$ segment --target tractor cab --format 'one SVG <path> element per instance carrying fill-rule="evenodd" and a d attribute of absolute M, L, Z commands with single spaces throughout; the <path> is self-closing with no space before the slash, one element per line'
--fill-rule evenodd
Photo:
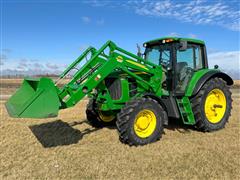
<path fill-rule="evenodd" d="M 144 43 L 145 50 L 144 55 L 145 60 L 147 60 L 155 64 L 162 66 L 164 74 L 166 80 L 163 84 L 163 87 L 167 88 L 167 90 L 171 91 L 176 95 L 183 95 L 194 73 L 194 72 L 198 71 L 202 69 L 208 68 L 205 46 L 204 42 L 200 40 L 186 38 L 166 37 L 165 38 L 161 38 Z"/>

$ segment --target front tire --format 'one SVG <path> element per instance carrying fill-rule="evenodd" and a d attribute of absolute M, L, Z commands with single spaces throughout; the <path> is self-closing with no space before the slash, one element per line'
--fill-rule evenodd
<path fill-rule="evenodd" d="M 227 87 L 226 82 L 219 78 L 213 78 L 205 83 L 201 90 L 200 90 L 196 96 L 191 99 L 192 107 L 192 108 L 196 122 L 195 127 L 199 130 L 205 132 L 209 132 L 217 130 L 224 128 L 229 118 L 231 112 L 232 106 L 232 102 L 231 93 L 228 86 Z"/>
<path fill-rule="evenodd" d="M 97 111 L 97 107 L 96 103 L 94 99 L 90 99 L 87 106 L 86 112 L 86 116 L 88 121 L 90 125 L 94 127 L 99 128 L 106 126 L 110 126 L 115 125 L 115 121 L 116 117 L 112 112 L 107 112 Z"/>
<path fill-rule="evenodd" d="M 149 98 L 142 98 L 140 99 L 136 99 L 131 101 L 126 104 L 118 114 L 116 123 L 119 134 L 119 138 L 121 142 L 131 145 L 143 145 L 154 142 L 160 139 L 162 135 L 163 131 L 163 123 L 165 118 L 168 118 L 166 113 L 158 102 L 153 99 Z"/>

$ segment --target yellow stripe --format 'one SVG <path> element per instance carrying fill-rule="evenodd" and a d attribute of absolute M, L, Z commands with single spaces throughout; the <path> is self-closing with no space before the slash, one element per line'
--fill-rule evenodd
<path fill-rule="evenodd" d="M 136 62 L 129 60 L 125 60 L 128 62 L 135 65 L 144 69 L 149 70 L 147 67 L 137 62 Z"/>
<path fill-rule="evenodd" d="M 133 72 L 133 73 L 138 75 L 141 74 L 149 74 L 146 72 Z M 120 75 L 124 76 L 129 75 L 125 73 Z"/>
<path fill-rule="evenodd" d="M 147 74 L 149 73 L 143 72 L 134 72 L 134 74 Z"/>

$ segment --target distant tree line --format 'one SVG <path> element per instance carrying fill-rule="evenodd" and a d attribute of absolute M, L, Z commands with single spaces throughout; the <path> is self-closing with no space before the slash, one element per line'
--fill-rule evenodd
<path fill-rule="evenodd" d="M 50 74 L 46 73 L 48 74 L 40 74 L 32 75 L 18 74 L 14 74 L 8 75 L 10 74 L 6 75 L 0 75 L 1 78 L 11 78 L 9 79 L 14 78 L 22 78 L 31 76 L 32 77 L 51 77 L 56 78 L 54 77 L 59 77 L 59 75 L 55 74 Z"/>

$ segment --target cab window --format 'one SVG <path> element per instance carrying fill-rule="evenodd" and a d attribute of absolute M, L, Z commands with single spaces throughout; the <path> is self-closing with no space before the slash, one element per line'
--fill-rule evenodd
<path fill-rule="evenodd" d="M 155 48 L 150 48 L 152 49 L 148 49 L 146 52 L 146 57 L 145 58 L 151 62 L 155 64 L 159 65 L 159 61 L 160 55 L 159 49 Z"/>
<path fill-rule="evenodd" d="M 189 47 L 185 50 L 183 50 L 177 49 L 176 56 L 176 75 L 175 73 L 176 81 L 176 92 L 181 93 L 183 93 L 185 90 L 190 81 L 194 71 L 195 67 L 195 50 L 193 46 L 187 46 Z"/>
<path fill-rule="evenodd" d="M 170 64 L 170 47 L 166 45 L 157 45 L 159 46 L 155 46 L 147 47 L 145 53 L 145 59 L 157 65 L 161 65 L 165 68 L 166 66 Z"/>
<path fill-rule="evenodd" d="M 200 46 L 196 46 L 195 49 L 195 68 L 194 69 L 198 70 L 203 68 L 203 60 L 202 53 L 203 55 L 202 48 Z"/>
<path fill-rule="evenodd" d="M 190 68 L 194 69 L 193 57 L 194 53 L 193 52 L 193 48 L 189 48 L 184 51 L 182 51 L 178 50 L 177 53 L 177 63 L 182 63 L 184 62 L 186 66 L 190 67 Z"/>

